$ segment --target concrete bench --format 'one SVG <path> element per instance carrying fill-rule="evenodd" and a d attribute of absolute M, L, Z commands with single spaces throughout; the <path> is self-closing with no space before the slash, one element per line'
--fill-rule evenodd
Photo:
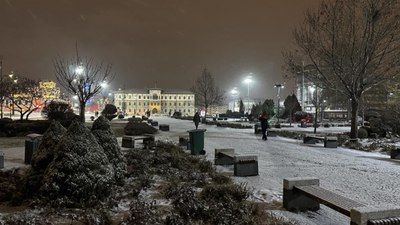
<path fill-rule="evenodd" d="M 334 136 L 328 136 L 326 137 L 325 138 L 324 143 L 324 147 L 327 148 L 337 148 L 338 145 L 337 140 L 338 142 L 338 138 Z"/>
<path fill-rule="evenodd" d="M 319 184 L 319 179 L 313 178 L 303 178 L 300 177 L 296 178 L 288 178 L 283 180 L 283 207 L 290 211 L 295 211 L 318 210 L 321 203 L 345 215 L 350 217 L 351 221 L 350 225 L 367 225 L 390 224 L 394 225 L 396 224 L 400 225 L 400 207 L 394 206 L 368 206 L 362 203 L 357 202 L 320 187 Z M 386 221 L 394 222 L 392 223 L 381 223 Z"/>
<path fill-rule="evenodd" d="M 137 140 L 142 140 L 143 142 L 144 148 L 148 149 L 149 148 L 153 147 L 155 143 L 155 139 L 154 135 L 148 134 L 145 135 L 139 136 L 123 136 L 122 141 L 122 145 L 120 146 L 127 148 L 134 148 L 136 139 Z"/>
<path fill-rule="evenodd" d="M 398 148 L 394 149 L 393 148 L 390 152 L 390 158 L 393 159 L 400 159 L 400 149 Z"/>
<path fill-rule="evenodd" d="M 306 144 L 315 144 L 320 141 L 323 141 L 324 143 L 324 147 L 329 148 L 337 148 L 338 144 L 337 143 L 337 137 L 333 136 L 325 136 L 327 137 L 316 136 L 308 135 L 303 138 L 303 143 Z"/>
<path fill-rule="evenodd" d="M 324 141 L 325 139 L 325 137 L 316 136 L 308 135 L 303 138 L 303 143 L 306 144 L 315 144 L 319 141 Z"/>
<path fill-rule="evenodd" d="M 214 164 L 217 165 L 233 165 L 234 163 L 234 155 L 235 157 L 234 149 L 229 148 L 227 149 L 215 149 L 215 157 Z"/>
<path fill-rule="evenodd" d="M 242 177 L 247 176 L 255 176 L 259 175 L 258 168 L 258 161 L 257 156 L 235 156 L 234 159 L 234 176 L 238 176 Z"/>
<path fill-rule="evenodd" d="M 215 149 L 215 165 L 234 165 L 234 176 L 256 176 L 259 174 L 258 171 L 258 161 L 257 156 L 244 156 L 236 154 L 235 155 L 234 149 L 230 148 L 226 148 L 228 149 Z"/>
<path fill-rule="evenodd" d="M 164 131 L 169 131 L 170 129 L 168 124 L 160 124 L 159 126 L 159 130 Z"/>

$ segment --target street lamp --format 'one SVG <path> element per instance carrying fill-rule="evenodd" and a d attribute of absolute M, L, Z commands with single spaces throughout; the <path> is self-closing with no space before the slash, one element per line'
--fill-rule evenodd
<path fill-rule="evenodd" d="M 250 105 L 249 107 L 250 101 L 250 95 L 249 91 L 250 83 L 252 83 L 252 73 L 249 73 L 250 75 L 246 77 L 244 81 L 243 82 L 247 84 L 247 97 L 248 101 L 247 103 L 248 113 L 250 110 Z"/>
<path fill-rule="evenodd" d="M 233 97 L 233 111 L 232 109 L 233 113 L 235 111 L 235 107 L 236 97 L 238 96 L 239 92 L 237 89 L 237 87 L 235 87 L 231 90 L 231 94 Z"/>
<path fill-rule="evenodd" d="M 12 110 L 10 107 L 10 119 L 11 117 L 11 116 L 15 114 L 14 101 L 15 100 L 14 97 L 14 90 L 15 92 L 14 88 L 11 93 L 10 93 L 13 100 L 11 101 L 13 101 L 12 104 Z M 9 77 L 15 85 L 18 83 L 18 78 L 16 77 L 14 77 L 14 73 L 12 70 L 9 75 Z"/>
<path fill-rule="evenodd" d="M 311 92 L 312 96 L 311 97 L 314 107 L 315 105 L 315 109 L 314 126 L 314 133 L 316 133 L 317 124 L 318 108 L 317 90 L 316 86 L 310 86 L 309 88 Z M 314 96 L 314 92 L 315 90 L 315 94 Z"/>
<path fill-rule="evenodd" d="M 278 121 L 277 123 L 279 127 L 280 121 L 279 123 L 280 116 L 279 112 L 280 110 L 280 92 L 281 88 L 284 88 L 284 85 L 282 84 L 275 84 L 274 87 L 277 88 L 277 96 L 278 100 L 277 105 L 278 103 L 277 111 L 277 115 Z"/>

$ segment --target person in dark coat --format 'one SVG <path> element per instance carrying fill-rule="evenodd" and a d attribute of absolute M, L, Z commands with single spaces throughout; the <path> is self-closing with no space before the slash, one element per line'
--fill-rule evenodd
<path fill-rule="evenodd" d="M 196 112 L 193 118 L 193 121 L 195 124 L 196 129 L 198 129 L 198 127 L 200 120 L 200 116 L 198 112 Z"/>
<path fill-rule="evenodd" d="M 262 138 L 265 142 L 267 140 L 267 136 L 266 133 L 268 126 L 268 113 L 265 111 L 264 111 L 261 116 L 260 118 L 259 116 L 259 121 L 261 122 L 262 136 L 263 134 Z"/>

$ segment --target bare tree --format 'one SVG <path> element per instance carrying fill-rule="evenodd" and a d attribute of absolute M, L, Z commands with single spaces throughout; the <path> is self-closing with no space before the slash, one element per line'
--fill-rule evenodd
<path fill-rule="evenodd" d="M 196 79 L 195 83 L 192 87 L 192 92 L 194 92 L 195 96 L 195 101 L 197 106 L 203 106 L 205 109 L 207 115 L 208 107 L 210 107 L 208 106 L 221 104 L 224 99 L 224 92 L 215 85 L 213 76 L 212 75 L 207 69 L 205 67 L 201 75 Z"/>
<path fill-rule="evenodd" d="M 10 86 L 10 90 L 9 94 L 7 98 L 11 103 L 11 105 L 7 106 L 10 110 L 14 111 L 19 112 L 20 116 L 20 120 L 23 120 L 24 116 L 26 116 L 26 120 L 28 120 L 30 114 L 40 108 L 43 104 L 42 99 L 42 95 L 41 91 L 39 87 L 39 83 L 36 81 L 25 77 L 19 76 L 18 79 L 13 80 L 16 81 Z"/>
<path fill-rule="evenodd" d="M 321 87 L 336 90 L 348 97 L 351 101 L 351 131 L 350 136 L 353 138 L 357 137 L 357 118 L 360 101 L 364 92 L 381 83 L 393 79 L 399 75 L 400 49 L 400 37 L 399 0 L 323 0 L 318 10 L 307 12 L 303 23 L 294 32 L 294 39 L 299 52 L 291 51 L 284 53 L 285 62 L 297 73 L 301 63 L 295 57 L 299 54 L 315 67 L 315 71 L 308 74 L 315 84 Z"/>
<path fill-rule="evenodd" d="M 91 58 L 86 57 L 82 58 L 77 51 L 76 56 L 68 60 L 64 59 L 59 56 L 53 60 L 56 78 L 59 83 L 69 94 L 77 96 L 79 103 L 80 110 L 79 113 L 80 119 L 83 123 L 85 120 L 85 109 L 87 101 L 102 91 L 103 86 L 108 84 L 112 80 L 113 76 L 111 74 L 111 65 L 106 65 L 102 62 L 97 63 Z"/>

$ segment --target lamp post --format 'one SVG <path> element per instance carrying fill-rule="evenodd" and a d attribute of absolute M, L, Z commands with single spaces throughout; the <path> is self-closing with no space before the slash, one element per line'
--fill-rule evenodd
<path fill-rule="evenodd" d="M 14 103 L 15 99 L 14 101 L 14 90 L 16 89 L 12 89 L 11 94 L 10 92 L 12 99 L 12 108 L 10 108 L 10 118 L 15 114 Z M 12 84 L 15 85 L 17 84 L 18 80 L 18 78 L 16 77 L 14 77 L 14 73 L 12 70 L 10 74 L 9 73 L 9 77 L 12 81 Z"/>
<path fill-rule="evenodd" d="M 281 88 L 284 88 L 284 85 L 282 84 L 275 84 L 274 87 L 277 88 L 277 96 L 278 100 L 277 105 L 277 116 L 278 120 L 277 124 L 279 125 L 280 123 L 279 119 L 280 115 L 279 112 L 280 114 L 280 92 Z"/>
<path fill-rule="evenodd" d="M 310 86 L 309 88 L 312 95 L 311 97 L 313 104 L 315 108 L 314 125 L 314 133 L 316 133 L 317 123 L 318 104 L 317 100 L 318 102 L 317 95 L 317 90 L 316 86 Z M 316 93 L 314 96 L 314 92 Z"/>
<path fill-rule="evenodd" d="M 247 112 L 251 111 L 250 110 L 250 105 L 249 107 L 250 101 L 250 93 L 249 91 L 250 83 L 252 83 L 252 73 L 248 73 L 251 74 L 245 78 L 244 83 L 248 84 L 247 85 L 247 97 L 248 101 L 247 102 Z"/>
<path fill-rule="evenodd" d="M 235 111 L 235 107 L 236 97 L 238 96 L 239 92 L 235 86 L 231 91 L 231 95 L 233 96 L 233 111 L 232 109 L 233 113 Z"/>

